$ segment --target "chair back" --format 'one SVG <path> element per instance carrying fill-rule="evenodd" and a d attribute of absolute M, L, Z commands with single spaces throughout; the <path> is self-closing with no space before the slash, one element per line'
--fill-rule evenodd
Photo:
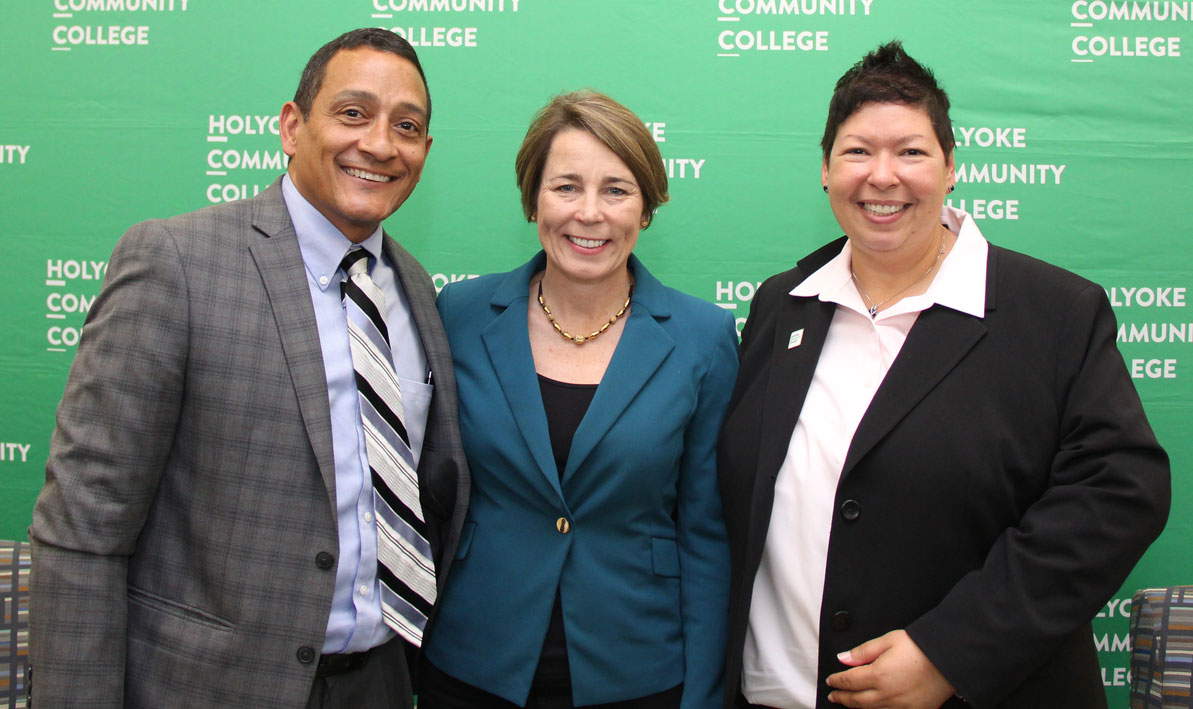
<path fill-rule="evenodd" d="M 1193 586 L 1172 586 L 1163 588 L 1141 589 L 1134 595 L 1131 612 L 1131 676 L 1130 709 L 1193 709 L 1193 698 L 1191 674 L 1193 670 Z"/>
<path fill-rule="evenodd" d="M 26 698 L 29 627 L 29 574 L 31 562 L 30 545 L 26 542 L 0 540 L 0 602 L 3 619 L 0 629 L 0 709 L 23 709 L 26 705 Z"/>

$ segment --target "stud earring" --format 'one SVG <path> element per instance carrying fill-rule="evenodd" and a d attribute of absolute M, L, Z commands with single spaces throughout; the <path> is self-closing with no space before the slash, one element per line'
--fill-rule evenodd
<path fill-rule="evenodd" d="M 953 193 L 955 189 L 955 185 L 950 185 L 948 189 L 948 193 Z"/>
<path fill-rule="evenodd" d="M 826 183 L 825 185 L 822 185 L 823 191 L 827 194 L 829 190 L 829 189 Z"/>
<path fill-rule="evenodd" d="M 650 223 L 648 219 L 643 218 L 640 222 L 640 228 L 646 228 L 649 224 Z"/>

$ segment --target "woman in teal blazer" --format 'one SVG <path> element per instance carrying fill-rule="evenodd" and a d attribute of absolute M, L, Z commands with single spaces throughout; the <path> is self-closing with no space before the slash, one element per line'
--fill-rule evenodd
<path fill-rule="evenodd" d="M 621 708 L 720 706 L 727 619 L 728 553 L 716 477 L 715 444 L 737 369 L 737 340 L 732 314 L 660 284 L 631 253 L 638 235 L 667 196 L 665 172 L 655 142 L 634 114 L 602 94 L 583 92 L 557 97 L 536 116 L 517 158 L 517 174 L 528 221 L 536 222 L 544 251 L 516 270 L 452 284 L 438 298 L 458 377 L 462 436 L 473 474 L 470 507 L 449 581 L 428 627 L 420 708 L 486 706 L 570 707 L 611 705 Z"/>

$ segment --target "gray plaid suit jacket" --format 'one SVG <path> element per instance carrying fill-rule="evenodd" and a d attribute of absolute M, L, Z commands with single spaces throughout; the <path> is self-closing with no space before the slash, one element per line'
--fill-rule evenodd
<path fill-rule="evenodd" d="M 323 553 L 338 554 L 333 461 L 328 395 L 314 313 L 296 237 L 278 181 L 256 198 L 136 225 L 121 238 L 109 263 L 105 284 L 89 314 L 57 417 L 43 490 L 35 506 L 30 534 L 34 554 L 30 616 L 34 698 L 38 707 L 302 706 L 309 694 L 332 600 L 335 567 Z M 455 382 L 431 280 L 414 258 L 387 236 L 384 247 L 396 267 L 436 381 L 419 469 L 424 507 L 442 589 L 468 504 L 469 477 L 460 442 Z"/>

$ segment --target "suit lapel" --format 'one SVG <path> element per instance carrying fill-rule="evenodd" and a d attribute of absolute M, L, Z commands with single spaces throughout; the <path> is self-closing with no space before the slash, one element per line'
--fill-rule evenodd
<path fill-rule="evenodd" d="M 263 237 L 252 242 L 249 247 L 263 284 L 276 324 L 306 430 L 334 509 L 336 504 L 334 460 L 330 424 L 329 400 L 317 325 L 305 273 L 305 268 L 293 226 L 286 211 L 279 180 L 254 201 L 253 226 Z"/>
<path fill-rule="evenodd" d="M 785 282 L 774 306 L 776 313 L 768 351 L 758 361 L 767 368 L 765 384 L 758 401 L 753 405 L 761 407 L 762 421 L 757 462 L 758 473 L 768 475 L 772 483 L 787 453 L 791 436 L 805 400 L 836 308 L 835 304 L 814 298 L 790 296 L 790 292 L 840 252 L 845 242 L 843 236 L 800 260 Z M 763 329 L 757 337 L 766 338 L 768 333 Z"/>
<path fill-rule="evenodd" d="M 601 440 L 634 400 L 639 397 L 649 381 L 675 346 L 675 342 L 659 322 L 671 317 L 670 298 L 664 286 L 647 270 L 636 256 L 630 255 L 628 266 L 636 281 L 630 313 L 618 344 L 594 397 L 574 436 L 564 477 L 565 482 L 582 466 Z"/>
<path fill-rule="evenodd" d="M 675 346 L 671 337 L 656 320 L 656 315 L 642 305 L 635 303 L 610 362 L 592 401 L 574 436 L 564 477 L 565 483 L 585 461 L 608 431 L 635 399 L 641 395 L 647 384 Z"/>
<path fill-rule="evenodd" d="M 516 425 L 541 474 L 556 494 L 562 497 L 558 471 L 550 445 L 550 437 L 539 384 L 530 347 L 527 320 L 527 289 L 530 275 L 541 268 L 541 253 L 539 258 L 508 274 L 493 296 L 492 304 L 502 310 L 482 331 L 482 339 Z"/>
<path fill-rule="evenodd" d="M 986 326 L 981 319 L 942 306 L 936 305 L 921 313 L 858 426 L 847 454 L 842 473 L 842 478 L 900 421 L 934 388 L 950 373 L 986 333 Z"/>
<path fill-rule="evenodd" d="M 447 373 L 451 366 L 451 360 L 445 333 L 435 305 L 435 291 L 425 271 L 415 258 L 393 239 L 385 235 L 382 248 L 396 269 L 400 284 L 408 304 L 432 375 L 436 372 Z"/>
<path fill-rule="evenodd" d="M 834 303 L 814 299 L 786 295 L 780 304 L 774 332 L 763 406 L 763 429 L 760 442 L 758 470 L 773 477 L 777 474 L 787 453 L 791 437 L 810 386 L 836 307 Z M 793 337 L 798 338 L 799 344 L 793 344 Z"/>
<path fill-rule="evenodd" d="M 755 403 L 762 413 L 756 471 L 750 503 L 750 524 L 747 530 L 746 549 L 748 569 L 757 569 L 761 559 L 772 510 L 775 482 L 790 445 L 790 440 L 803 406 L 837 306 L 817 298 L 790 296 L 790 291 L 841 251 L 845 239 L 838 239 L 801 260 L 778 296 L 773 331 L 760 331 L 758 338 L 769 337 L 768 350 L 757 360 L 767 368 L 763 389 Z"/>

